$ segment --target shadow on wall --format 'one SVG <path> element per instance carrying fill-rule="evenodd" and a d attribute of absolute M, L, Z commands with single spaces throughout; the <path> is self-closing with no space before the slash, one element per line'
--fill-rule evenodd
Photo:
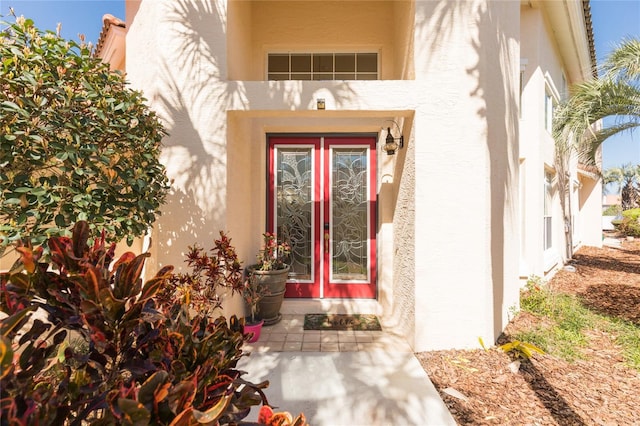
<path fill-rule="evenodd" d="M 462 54 L 467 45 L 472 45 L 478 60 L 466 70 L 468 75 L 474 79 L 475 87 L 467 94 L 460 94 L 474 100 L 478 107 L 476 114 L 482 119 L 484 135 L 480 138 L 485 141 L 487 159 L 481 159 L 489 169 L 491 276 L 492 295 L 491 304 L 493 326 L 491 331 L 497 338 L 506 322 L 504 305 L 516 296 L 505 294 L 517 286 L 517 262 L 513 266 L 505 261 L 505 254 L 519 251 L 510 242 L 513 236 L 510 228 L 505 229 L 505 223 L 517 224 L 517 185 L 518 146 L 517 84 L 519 60 L 518 53 L 519 25 L 512 20 L 519 15 L 519 4 L 507 5 L 503 2 L 452 0 L 442 0 L 435 2 L 416 2 L 416 39 L 427 41 L 416 45 L 416 58 L 425 58 L 426 63 L 416 64 L 416 70 L 446 69 L 448 56 L 455 57 Z M 466 21 L 471 29 L 466 37 L 457 31 Z M 441 101 L 454 103 L 457 99 L 446 99 L 446 93 L 440 93 Z M 438 143 L 452 144 L 458 142 L 452 138 Z M 479 258 L 486 257 L 487 253 L 476 253 Z"/>
<path fill-rule="evenodd" d="M 490 174 L 491 270 L 493 293 L 493 331 L 495 336 L 499 335 L 508 320 L 504 316 L 505 292 L 510 287 L 517 286 L 517 274 L 510 274 L 512 267 L 505 263 L 505 253 L 518 252 L 517 243 L 505 248 L 506 243 L 512 240 L 513 235 L 505 233 L 505 223 L 516 225 L 518 213 L 518 202 L 513 196 L 517 188 L 518 152 L 518 111 L 516 85 L 511 83 L 518 79 L 518 52 L 514 50 L 519 38 L 519 26 L 509 22 L 511 16 L 502 4 L 496 5 L 489 3 L 489 5 L 482 4 L 476 7 L 474 13 L 478 23 L 479 33 L 471 40 L 480 59 L 476 66 L 466 71 L 477 81 L 477 86 L 469 96 L 479 99 L 483 106 L 476 113 L 486 121 L 486 141 Z M 519 5 L 515 4 L 515 14 L 519 13 Z"/>
<path fill-rule="evenodd" d="M 160 62 L 160 80 L 152 103 L 165 123 L 169 135 L 164 141 L 162 161 L 167 167 L 167 173 L 173 181 L 173 190 L 162 210 L 162 216 L 158 224 L 157 248 L 160 265 L 169 263 L 179 267 L 179 253 L 196 242 L 206 247 L 215 237 L 224 219 L 218 206 L 225 201 L 225 175 L 224 138 L 222 123 L 224 112 L 216 105 L 205 109 L 203 103 L 208 99 L 224 103 L 228 96 L 224 93 L 211 93 L 212 88 L 219 89 L 220 85 L 210 84 L 220 80 L 219 64 L 215 55 L 215 46 L 209 44 L 209 40 L 222 37 L 222 23 L 211 1 L 184 1 L 164 2 L 164 21 L 160 25 L 171 29 L 170 44 L 165 45 Z"/>
<path fill-rule="evenodd" d="M 219 234 L 210 231 L 207 235 L 201 235 L 206 221 L 203 213 L 195 203 L 193 197 L 189 196 L 183 192 L 172 189 L 167 198 L 167 204 L 173 208 L 163 209 L 162 220 L 156 224 L 157 232 L 154 232 L 154 239 L 158 235 L 162 236 L 159 246 L 163 252 L 171 252 L 173 255 L 169 262 L 162 262 L 158 268 L 164 266 L 168 263 L 174 266 L 177 272 L 184 267 L 184 259 L 183 254 L 187 252 L 188 248 L 196 242 L 207 249 L 213 245 L 214 240 Z M 182 214 L 189 211 L 188 215 Z"/>
<path fill-rule="evenodd" d="M 240 212 L 227 212 L 227 193 L 235 190 L 234 181 L 228 177 L 228 154 L 237 144 L 262 143 L 262 139 L 238 140 L 237 135 L 228 135 L 227 111 L 250 110 L 253 103 L 265 104 L 265 95 L 271 100 L 270 108 L 281 110 L 306 109 L 315 103 L 319 91 L 338 107 L 358 97 L 345 82 L 321 82 L 326 84 L 312 86 L 298 82 L 255 82 L 265 90 L 249 94 L 244 82 L 226 80 L 226 50 L 225 23 L 221 17 L 227 13 L 217 9 L 221 4 L 210 0 L 179 0 L 164 2 L 161 27 L 169 29 L 169 34 L 161 35 L 163 41 L 167 41 L 160 53 L 160 78 L 153 101 L 154 107 L 165 123 L 170 136 L 165 139 L 162 160 L 173 183 L 174 193 L 163 208 L 163 215 L 160 219 L 157 247 L 160 263 L 176 263 L 174 248 L 193 244 L 194 237 L 202 244 L 214 239 L 219 229 L 227 229 L 230 221 L 249 219 Z M 265 201 L 247 198 L 245 206 L 250 208 Z M 264 179 L 261 173 L 253 173 L 253 179 Z M 256 168 L 266 167 L 257 163 Z"/>
<path fill-rule="evenodd" d="M 477 80 L 477 86 L 470 96 L 480 99 L 484 106 L 477 111 L 478 115 L 486 120 L 487 128 L 486 143 L 489 157 L 491 204 L 491 258 L 493 293 L 494 334 L 498 336 L 506 322 L 504 316 L 505 293 L 515 291 L 517 296 L 517 273 L 509 274 L 516 266 L 505 263 L 505 253 L 518 252 L 517 243 L 510 242 L 513 237 L 504 226 L 505 222 L 516 225 L 518 213 L 517 189 L 518 185 L 518 98 L 517 87 L 509 82 L 517 82 L 519 54 L 516 49 L 519 37 L 519 26 L 509 22 L 509 10 L 503 4 L 493 5 L 490 1 L 488 5 L 481 5 L 476 10 L 479 32 L 473 43 L 482 61 L 467 71 Z M 582 418 L 576 414 L 532 363 L 524 363 L 522 368 L 530 374 L 524 375 L 530 387 L 556 420 L 565 421 L 568 415 L 574 424 L 585 424 Z M 512 7 L 520 8 L 516 2 Z M 513 299 L 513 292 L 507 300 Z"/>
<path fill-rule="evenodd" d="M 397 186 L 397 201 L 392 204 L 395 206 L 393 222 L 394 245 L 393 250 L 393 263 L 394 282 L 391 292 L 391 314 L 385 318 L 385 326 L 403 331 L 411 345 L 415 346 L 416 309 L 425 309 L 416 306 L 416 275 L 415 240 L 411 240 L 411 248 L 407 247 L 406 235 L 415 236 L 415 226 L 417 219 L 415 215 L 415 146 L 427 142 L 410 138 L 405 143 L 405 149 L 400 151 L 394 172 L 394 186 Z M 427 63 L 411 64 L 410 68 L 417 70 L 430 70 L 443 46 L 448 46 L 454 35 L 455 23 L 466 18 L 471 11 L 472 1 L 439 0 L 426 2 L 415 2 L 415 30 L 414 39 L 421 42 L 412 44 L 416 50 L 411 58 L 426 58 Z M 381 188 L 390 193 L 395 192 L 384 183 Z M 411 120 L 405 128 L 413 128 Z M 401 256 L 395 255 L 402 252 Z"/>

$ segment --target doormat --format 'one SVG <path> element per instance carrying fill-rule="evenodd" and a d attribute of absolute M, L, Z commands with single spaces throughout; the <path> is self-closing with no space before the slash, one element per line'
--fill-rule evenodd
<path fill-rule="evenodd" d="M 378 319 L 375 315 L 369 314 L 306 314 L 304 322 L 303 330 L 341 330 L 378 331 L 382 330 Z"/>

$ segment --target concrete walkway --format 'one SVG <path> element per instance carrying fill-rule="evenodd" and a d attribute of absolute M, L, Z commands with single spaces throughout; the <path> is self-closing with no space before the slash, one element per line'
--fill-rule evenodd
<path fill-rule="evenodd" d="M 397 337 L 385 332 L 358 332 L 361 342 L 359 346 L 354 332 L 340 334 L 334 333 L 302 331 L 303 316 L 286 316 L 281 323 L 265 328 L 266 332 L 257 343 L 245 347 L 252 353 L 240 361 L 238 368 L 249 373 L 243 377 L 253 382 L 269 380 L 271 385 L 265 391 L 270 404 L 294 415 L 303 412 L 311 426 L 438 425 L 452 425 L 456 424 L 437 391 L 406 343 L 397 341 Z M 284 348 L 297 346 L 287 345 L 288 339 L 291 343 L 301 342 L 298 350 L 291 351 Z M 258 409 L 254 408 L 247 421 L 256 421 Z M 305 340 L 311 343 L 303 350 Z M 346 341 L 340 346 L 340 336 Z"/>
<path fill-rule="evenodd" d="M 604 238 L 603 239 L 603 246 L 613 247 L 616 248 L 620 248 L 621 246 L 621 239 L 618 238 L 606 237 Z"/>

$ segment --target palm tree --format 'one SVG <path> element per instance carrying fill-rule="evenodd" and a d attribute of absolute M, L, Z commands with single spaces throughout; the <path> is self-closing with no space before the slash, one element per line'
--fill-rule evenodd
<path fill-rule="evenodd" d="M 629 131 L 640 125 L 640 39 L 629 39 L 622 42 L 620 46 L 611 53 L 604 63 L 600 77 L 580 83 L 572 88 L 571 97 L 554 111 L 553 135 L 556 144 L 555 159 L 559 186 L 561 190 L 561 205 L 565 223 L 571 224 L 571 205 L 569 201 L 569 160 L 576 154 L 580 162 L 586 166 L 597 167 L 599 147 L 610 136 L 625 131 Z M 565 226 L 567 259 L 571 259 L 572 253 L 571 226 Z M 613 124 L 602 127 L 597 123 L 608 117 L 616 117 Z"/>
<path fill-rule="evenodd" d="M 603 180 L 605 184 L 616 183 L 621 190 L 621 198 L 622 210 L 627 210 L 636 207 L 640 198 L 640 189 L 638 185 L 640 184 L 640 165 L 633 166 L 631 163 L 618 167 L 609 168 L 603 171 Z"/>
<path fill-rule="evenodd" d="M 601 144 L 609 137 L 620 132 L 632 130 L 640 125 L 640 39 L 629 39 L 622 42 L 608 57 L 602 67 L 601 77 L 580 83 L 573 88 L 570 99 L 559 107 L 554 119 L 554 134 L 557 144 L 570 145 L 578 154 L 580 161 L 587 165 L 596 165 L 596 155 Z M 593 124 L 608 117 L 615 117 L 613 124 L 597 128 Z"/>

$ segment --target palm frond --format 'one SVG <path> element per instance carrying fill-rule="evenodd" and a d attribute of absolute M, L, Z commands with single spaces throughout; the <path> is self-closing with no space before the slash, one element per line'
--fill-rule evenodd
<path fill-rule="evenodd" d="M 599 130 L 593 131 L 589 136 L 578 141 L 576 145 L 576 152 L 577 150 L 579 160 L 586 165 L 596 165 L 595 162 L 597 152 L 599 148 L 605 140 L 612 136 L 626 131 L 630 131 L 640 126 L 639 120 L 634 122 L 630 121 L 615 124 Z"/>
<path fill-rule="evenodd" d="M 633 80 L 640 78 L 640 39 L 629 38 L 623 41 L 607 58 L 603 67 L 604 72 L 609 78 Z"/>
<path fill-rule="evenodd" d="M 574 145 L 582 160 L 587 164 L 594 165 L 596 152 L 601 144 L 609 137 L 615 134 L 632 129 L 640 125 L 640 89 L 626 80 L 613 80 L 606 78 L 600 78 L 579 84 L 574 87 L 571 98 L 556 109 L 553 132 L 556 143 L 556 148 L 565 151 Z M 616 117 L 616 123 L 604 129 L 596 129 L 593 124 L 608 117 Z"/>

